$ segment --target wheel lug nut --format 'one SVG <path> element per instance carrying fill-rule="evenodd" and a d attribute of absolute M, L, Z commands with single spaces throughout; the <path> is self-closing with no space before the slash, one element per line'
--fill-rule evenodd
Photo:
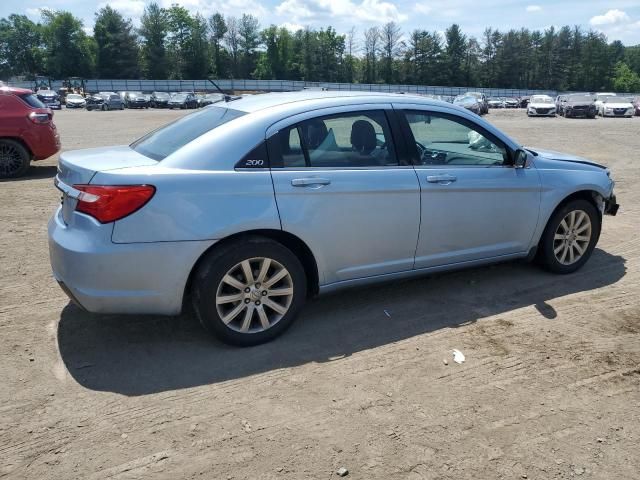
<path fill-rule="evenodd" d="M 245 293 L 250 293 L 250 291 L 251 291 L 249 287 L 246 287 L 244 290 Z"/>
<path fill-rule="evenodd" d="M 245 305 L 246 304 L 250 303 L 250 299 L 248 298 L 247 297 L 244 301 Z"/>
<path fill-rule="evenodd" d="M 259 306 L 261 304 L 260 300 L 256 300 L 255 305 Z"/>
<path fill-rule="evenodd" d="M 258 290 L 259 289 L 261 285 L 260 283 L 256 283 L 255 286 Z"/>
<path fill-rule="evenodd" d="M 266 296 L 268 292 L 265 290 L 263 291 L 262 292 L 262 296 Z"/>

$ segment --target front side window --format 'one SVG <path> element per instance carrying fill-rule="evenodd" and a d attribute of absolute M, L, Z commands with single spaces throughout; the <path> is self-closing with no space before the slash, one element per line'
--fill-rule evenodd
<path fill-rule="evenodd" d="M 391 133 L 384 111 L 363 111 L 319 117 L 311 119 L 281 130 L 270 141 L 270 155 L 273 166 L 278 165 L 285 167 L 370 167 L 397 166 L 398 162 L 391 138 Z"/>
<path fill-rule="evenodd" d="M 407 111 L 405 115 L 414 138 L 419 159 L 417 164 L 424 165 L 448 165 L 495 166 L 508 164 L 508 155 L 506 147 L 496 139 L 491 139 L 465 122 L 457 120 L 450 116 L 440 114 L 414 111 Z"/>

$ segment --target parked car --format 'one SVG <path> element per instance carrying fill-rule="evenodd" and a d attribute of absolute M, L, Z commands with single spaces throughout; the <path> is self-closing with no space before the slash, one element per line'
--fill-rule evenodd
<path fill-rule="evenodd" d="M 491 97 L 487 100 L 489 108 L 506 108 L 505 99 L 502 97 Z"/>
<path fill-rule="evenodd" d="M 84 97 L 80 94 L 68 93 L 66 96 L 66 109 L 75 108 L 86 108 L 86 101 Z"/>
<path fill-rule="evenodd" d="M 38 90 L 37 94 L 37 98 L 47 107 L 53 110 L 61 110 L 61 103 L 59 95 L 55 91 L 51 90 Z"/>
<path fill-rule="evenodd" d="M 186 109 L 198 108 L 198 103 L 194 93 L 177 93 L 171 97 L 168 103 L 168 107 L 171 109 L 175 108 Z"/>
<path fill-rule="evenodd" d="M 580 157 L 525 148 L 486 121 L 464 109 L 416 96 L 351 92 L 304 91 L 268 94 L 217 104 L 188 115 L 127 145 L 61 153 L 55 184 L 64 197 L 47 228 L 53 274 L 70 298 L 92 313 L 179 314 L 188 298 L 203 325 L 226 342 L 242 345 L 260 344 L 279 335 L 290 325 L 308 297 L 347 287 L 520 258 L 536 259 L 550 271 L 561 274 L 573 273 L 587 262 L 600 236 L 602 213 L 616 214 L 618 208 L 609 169 Z"/>
<path fill-rule="evenodd" d="M 168 108 L 168 103 L 170 99 L 170 95 L 165 92 L 152 92 L 150 102 L 150 106 L 153 108 Z"/>
<path fill-rule="evenodd" d="M 141 92 L 128 92 L 125 96 L 125 108 L 149 108 L 149 103 L 146 96 Z"/>
<path fill-rule="evenodd" d="M 635 115 L 635 108 L 628 97 L 609 96 L 603 98 L 601 104 L 600 103 L 599 115 L 603 117 L 625 117 L 630 118 Z"/>
<path fill-rule="evenodd" d="M 527 109 L 527 115 L 531 117 L 532 116 L 556 116 L 556 107 L 553 98 L 547 95 L 532 95 Z"/>
<path fill-rule="evenodd" d="M 564 114 L 564 110 L 563 108 L 565 103 L 567 99 L 567 95 L 558 95 L 555 100 L 556 112 L 559 116 Z"/>
<path fill-rule="evenodd" d="M 504 101 L 505 103 L 505 108 L 517 108 L 521 105 L 520 104 L 519 100 L 513 97 L 506 97 Z"/>
<path fill-rule="evenodd" d="M 453 104 L 464 108 L 476 114 L 477 115 L 481 115 L 482 110 L 482 106 L 478 100 L 475 96 L 468 95 L 460 95 L 454 98 Z"/>
<path fill-rule="evenodd" d="M 198 107 L 202 107 L 206 106 L 223 101 L 224 101 L 224 95 L 217 93 L 211 93 L 198 97 Z"/>
<path fill-rule="evenodd" d="M 488 114 L 489 112 L 489 107 L 486 95 L 482 93 L 478 92 L 468 92 L 464 95 L 469 95 L 475 97 L 477 100 L 480 106 L 480 114 Z"/>
<path fill-rule="evenodd" d="M 635 114 L 636 116 L 640 115 L 640 97 L 635 97 L 632 102 L 633 105 L 635 110 Z"/>
<path fill-rule="evenodd" d="M 118 94 L 111 92 L 102 92 L 91 96 L 86 99 L 86 108 L 88 111 L 95 110 L 100 110 L 104 111 L 117 109 L 122 111 L 124 108 L 124 103 Z"/>
<path fill-rule="evenodd" d="M 584 94 L 577 94 L 575 95 L 567 95 L 563 103 L 563 115 L 567 118 L 584 117 L 593 119 L 596 115 L 596 108 L 593 96 Z"/>
<path fill-rule="evenodd" d="M 60 150 L 60 140 L 53 119 L 53 112 L 40 101 L 37 96 L 31 90 L 2 86 L 0 90 L 0 178 L 12 178 L 19 177 L 25 174 L 29 168 L 31 161 L 44 160 Z"/>
<path fill-rule="evenodd" d="M 604 93 L 596 93 L 595 96 L 595 104 L 598 114 L 600 114 L 600 112 L 604 99 L 611 97 L 615 97 L 618 96 L 614 93 L 606 92 L 602 92 Z"/>

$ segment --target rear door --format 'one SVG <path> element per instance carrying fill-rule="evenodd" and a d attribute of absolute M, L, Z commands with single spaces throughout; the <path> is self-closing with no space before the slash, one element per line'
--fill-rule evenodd
<path fill-rule="evenodd" d="M 534 168 L 515 168 L 510 165 L 510 158 L 506 145 L 482 127 L 460 116 L 399 105 L 403 114 L 410 145 L 414 150 L 416 169 L 421 188 L 421 227 L 416 253 L 415 268 L 424 268 L 526 253 L 537 225 L 541 192 L 539 175 Z"/>
<path fill-rule="evenodd" d="M 315 255 L 318 263 L 321 284 L 325 284 L 404 271 L 412 270 L 420 218 L 419 184 L 414 169 L 408 164 L 403 142 L 395 143 L 391 127 L 396 117 L 390 105 L 374 104 L 324 109 L 289 118 L 273 126 L 267 134 L 270 161 L 277 203 L 283 229 L 296 235 L 308 244 Z"/>

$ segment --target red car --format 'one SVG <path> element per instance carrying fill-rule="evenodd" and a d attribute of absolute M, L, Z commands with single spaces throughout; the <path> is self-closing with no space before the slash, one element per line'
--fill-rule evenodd
<path fill-rule="evenodd" d="M 31 160 L 44 160 L 60 150 L 60 142 L 57 130 L 52 120 L 53 114 L 37 97 L 31 90 L 8 87 L 0 87 L 0 178 L 14 178 L 25 174 L 29 167 Z"/>

